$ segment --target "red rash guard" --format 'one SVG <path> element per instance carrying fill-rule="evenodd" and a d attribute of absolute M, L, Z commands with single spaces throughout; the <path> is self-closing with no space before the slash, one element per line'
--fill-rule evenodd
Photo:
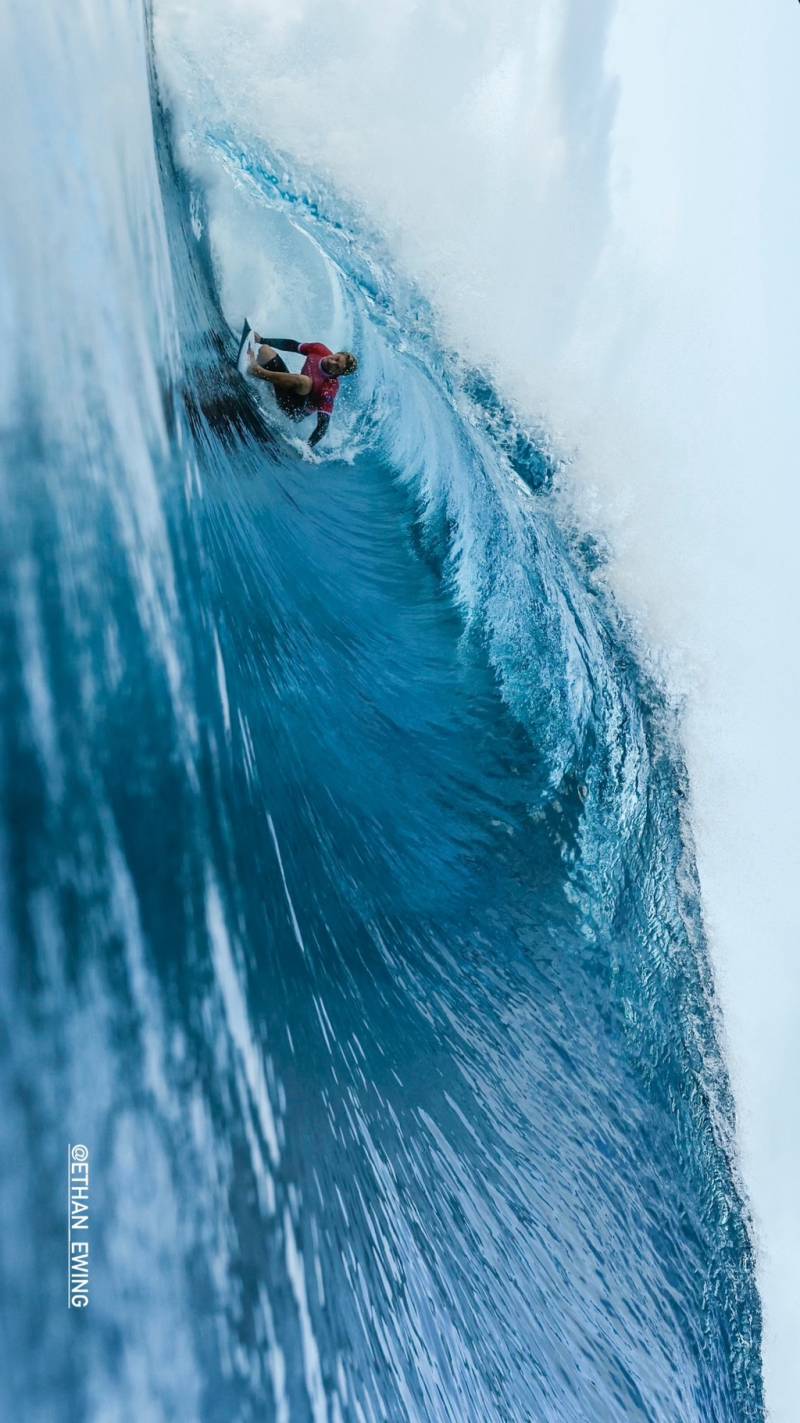
<path fill-rule="evenodd" d="M 321 367 L 322 359 L 333 354 L 327 346 L 321 343 L 305 343 L 298 346 L 298 351 L 306 357 L 301 373 L 312 380 L 312 388 L 307 398 L 308 407 L 330 416 L 333 411 L 335 399 L 339 389 L 339 380 L 326 373 Z"/>

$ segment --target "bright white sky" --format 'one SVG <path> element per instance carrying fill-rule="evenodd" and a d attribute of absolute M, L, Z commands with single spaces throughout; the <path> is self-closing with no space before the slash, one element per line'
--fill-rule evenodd
<path fill-rule="evenodd" d="M 680 500 L 684 517 L 666 521 L 667 551 L 646 542 L 635 588 L 652 597 L 654 565 L 660 579 L 678 574 L 687 595 L 683 606 L 659 586 L 655 619 L 667 644 L 686 646 L 700 683 L 689 701 L 687 741 L 695 797 L 699 860 L 739 1110 L 743 1168 L 756 1219 L 765 1320 L 764 1356 L 769 1416 L 777 1423 L 791 1423 L 800 1408 L 800 942 L 794 890 L 800 859 L 797 738 L 798 656 L 797 538 L 800 407 L 797 391 L 800 288 L 796 269 L 800 203 L 796 142 L 800 127 L 800 6 L 790 0 L 707 0 L 703 6 L 620 6 L 608 58 L 623 78 L 615 141 L 618 164 L 629 171 L 629 184 L 618 196 L 621 221 L 663 273 L 662 342 L 647 332 L 639 387 L 665 380 L 667 400 L 658 420 L 688 418 L 690 440 L 683 466 L 690 488 L 665 470 L 665 500 Z M 690 361 L 682 372 L 681 340 L 693 310 L 697 314 Z"/>

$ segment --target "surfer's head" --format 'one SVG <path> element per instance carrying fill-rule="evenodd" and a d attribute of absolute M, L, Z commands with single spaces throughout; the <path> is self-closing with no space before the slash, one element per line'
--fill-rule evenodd
<path fill-rule="evenodd" d="M 339 351 L 326 358 L 325 365 L 332 374 L 338 377 L 352 374 L 356 372 L 358 365 L 356 357 L 347 351 Z"/>

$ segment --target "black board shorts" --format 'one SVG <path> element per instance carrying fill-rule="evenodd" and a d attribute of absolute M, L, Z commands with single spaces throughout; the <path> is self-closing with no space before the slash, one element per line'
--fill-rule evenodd
<path fill-rule="evenodd" d="M 310 409 L 306 398 L 289 392 L 280 390 L 278 386 L 273 386 L 275 397 L 278 404 L 282 411 L 294 420 L 299 420 L 309 413 Z M 277 354 L 268 362 L 263 364 L 262 368 L 266 370 L 285 373 L 289 373 L 286 365 L 281 356 Z"/>

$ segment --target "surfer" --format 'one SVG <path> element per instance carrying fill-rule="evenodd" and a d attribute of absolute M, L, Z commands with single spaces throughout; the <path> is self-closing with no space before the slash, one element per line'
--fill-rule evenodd
<path fill-rule="evenodd" d="M 312 448 L 319 443 L 327 431 L 339 386 L 340 377 L 352 374 L 357 370 L 357 359 L 347 351 L 333 352 L 323 343 L 300 343 L 287 339 L 260 337 L 254 331 L 253 338 L 259 345 L 254 359 L 249 366 L 249 374 L 272 384 L 279 407 L 292 419 L 298 420 L 317 412 L 317 422 L 308 442 Z M 290 372 L 278 351 L 298 353 L 306 358 L 300 374 Z"/>

